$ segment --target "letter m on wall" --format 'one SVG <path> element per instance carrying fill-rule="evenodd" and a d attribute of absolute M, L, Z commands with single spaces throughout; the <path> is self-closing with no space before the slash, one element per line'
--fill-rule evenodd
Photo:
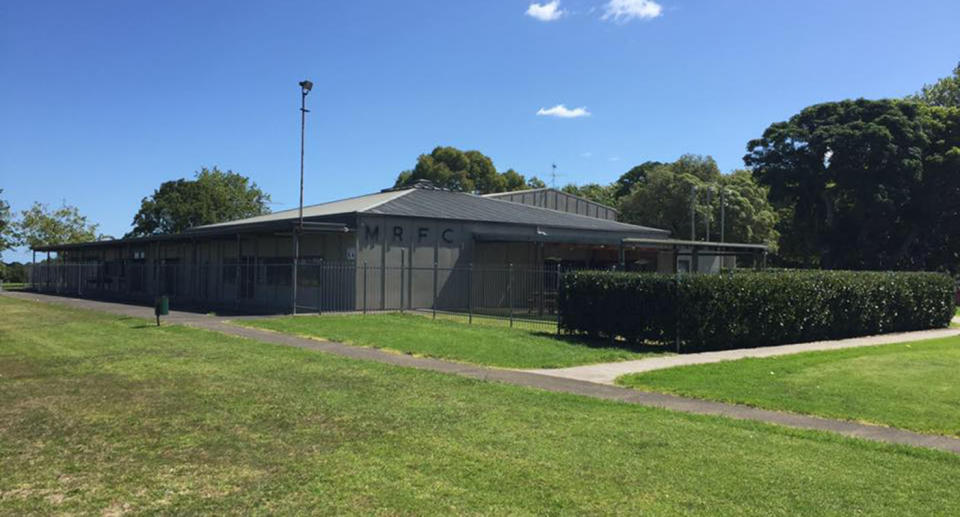
<path fill-rule="evenodd" d="M 368 223 L 364 223 L 365 235 L 365 239 L 368 243 L 372 241 L 374 242 L 379 240 L 379 226 L 375 226 L 371 227 Z"/>

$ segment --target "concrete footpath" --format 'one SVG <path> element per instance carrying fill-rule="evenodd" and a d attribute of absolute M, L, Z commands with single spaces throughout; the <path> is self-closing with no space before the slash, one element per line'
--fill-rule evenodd
<path fill-rule="evenodd" d="M 645 372 L 676 367 L 736 360 L 746 358 L 757 358 L 787 355 L 816 351 L 822 351 L 871 346 L 948 337 L 960 335 L 960 327 L 862 337 L 838 340 L 824 341 L 755 348 L 685 354 L 609 363 L 604 363 L 555 369 L 535 369 L 526 371 L 548 376 L 580 380 L 603 384 L 613 385 L 616 378 L 628 374 Z"/>
<path fill-rule="evenodd" d="M 491 368 L 435 359 L 421 358 L 332 342 L 310 339 L 258 329 L 237 326 L 230 323 L 230 318 L 175 311 L 171 312 L 164 322 L 180 324 L 264 342 L 309 349 L 351 358 L 463 376 L 488 381 L 500 382 L 554 392 L 559 392 L 702 415 L 709 415 L 761 422 L 801 429 L 832 432 L 851 437 L 887 443 L 935 449 L 960 455 L 960 439 L 946 436 L 928 435 L 887 427 L 772 411 L 743 406 L 656 393 L 645 392 L 609 385 L 524 371 Z M 153 319 L 153 309 L 148 307 L 22 292 L 3 292 L 2 295 L 20 299 L 54 303 L 126 316 Z"/>

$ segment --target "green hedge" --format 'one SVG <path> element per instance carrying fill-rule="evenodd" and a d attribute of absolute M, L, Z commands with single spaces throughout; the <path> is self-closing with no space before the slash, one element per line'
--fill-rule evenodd
<path fill-rule="evenodd" d="M 678 276 L 638 273 L 594 272 L 573 272 L 564 275 L 559 300 L 561 331 L 607 338 L 619 337 L 635 343 L 643 342 L 680 343 L 683 350 L 711 350 L 764 346 L 944 327 L 948 325 L 954 310 L 954 282 L 949 276 L 935 273 L 894 272 L 793 271 L 789 272 L 739 272 L 714 275 L 686 275 Z"/>

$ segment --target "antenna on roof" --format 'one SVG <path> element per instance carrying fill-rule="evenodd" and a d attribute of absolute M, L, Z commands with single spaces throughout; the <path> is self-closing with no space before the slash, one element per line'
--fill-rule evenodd
<path fill-rule="evenodd" d="M 557 188 L 557 177 L 562 175 L 557 173 L 557 167 L 556 163 L 552 163 L 551 182 L 551 187 L 555 189 Z"/>

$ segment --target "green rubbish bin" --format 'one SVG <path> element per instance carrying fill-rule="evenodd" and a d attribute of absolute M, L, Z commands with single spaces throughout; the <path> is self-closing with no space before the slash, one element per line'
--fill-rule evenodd
<path fill-rule="evenodd" d="M 160 324 L 160 315 L 169 315 L 169 299 L 167 295 L 163 295 L 156 298 L 155 305 L 155 313 L 157 320 L 157 326 L 161 325 Z"/>

